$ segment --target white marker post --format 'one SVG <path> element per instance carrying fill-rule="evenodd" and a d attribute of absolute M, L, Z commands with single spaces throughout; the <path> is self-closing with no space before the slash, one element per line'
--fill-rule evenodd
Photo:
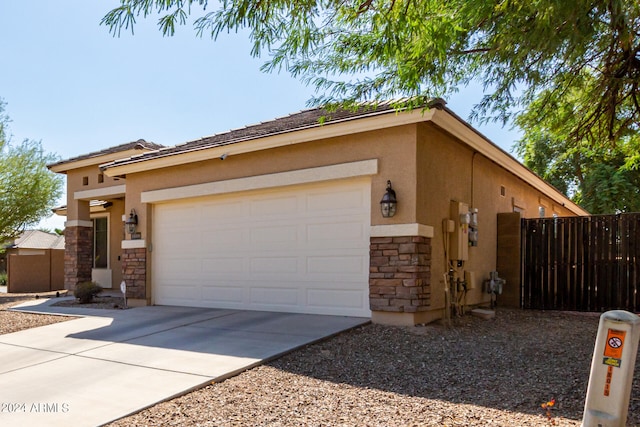
<path fill-rule="evenodd" d="M 126 284 L 124 280 L 123 280 L 120 285 L 120 289 L 123 295 L 124 304 L 124 308 L 127 308 L 126 288 Z"/>
<path fill-rule="evenodd" d="M 640 339 L 640 317 L 630 312 L 619 310 L 605 312 L 601 315 L 594 349 L 582 423 L 582 427 L 624 427 L 626 423 L 638 346 Z"/>

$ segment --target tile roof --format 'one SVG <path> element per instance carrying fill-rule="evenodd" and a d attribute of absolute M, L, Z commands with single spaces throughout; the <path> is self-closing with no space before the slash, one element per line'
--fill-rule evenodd
<path fill-rule="evenodd" d="M 331 111 L 321 108 L 310 109 L 271 120 L 216 134 L 173 146 L 145 152 L 127 159 L 117 160 L 103 166 L 104 169 L 114 166 L 118 166 L 188 152 L 229 145 L 246 141 L 318 127 L 347 121 L 393 113 L 397 111 L 393 101 L 378 104 L 364 105 L 355 110 L 347 109 L 339 109 L 335 111 Z M 427 107 L 441 109 L 445 108 L 446 101 L 438 98 L 429 103 Z"/>
<path fill-rule="evenodd" d="M 110 202 L 103 200 L 92 199 L 89 203 L 89 207 L 92 208 L 99 207 L 103 207 L 104 209 L 108 208 L 111 204 Z M 66 211 L 67 207 L 66 203 L 65 205 L 56 206 L 51 209 L 52 212 L 58 214 L 62 216 L 66 216 L 66 214 L 60 214 L 57 212 L 62 211 Z"/>
<path fill-rule="evenodd" d="M 59 161 L 48 165 L 49 168 L 67 163 L 69 163 L 101 156 L 130 150 L 134 149 L 139 150 L 157 150 L 162 148 L 165 146 L 146 141 L 143 139 L 139 139 L 139 140 L 126 143 L 115 146 L 98 151 L 85 154 L 75 157 Z"/>
<path fill-rule="evenodd" d="M 8 245 L 7 248 L 30 249 L 64 249 L 64 236 L 48 233 L 38 230 L 27 230 L 19 237 L 13 241 L 13 244 Z"/>

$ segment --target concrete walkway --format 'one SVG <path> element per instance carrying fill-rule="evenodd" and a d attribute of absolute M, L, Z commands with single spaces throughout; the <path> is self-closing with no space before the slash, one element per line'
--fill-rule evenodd
<path fill-rule="evenodd" d="M 86 317 L 0 336 L 0 426 L 94 426 L 101 425 L 213 382 L 217 382 L 304 345 L 368 322 L 365 318 L 160 306 L 145 307 L 122 310 L 83 309 L 50 306 L 61 299 L 31 301 L 20 306 L 19 310 L 51 314 L 67 314 Z"/>

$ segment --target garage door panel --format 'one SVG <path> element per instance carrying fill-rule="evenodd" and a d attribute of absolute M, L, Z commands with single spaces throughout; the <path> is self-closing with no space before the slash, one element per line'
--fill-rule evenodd
<path fill-rule="evenodd" d="M 311 256 L 307 258 L 307 272 L 313 274 L 336 275 L 344 278 L 344 275 L 356 275 L 361 276 L 365 273 L 364 266 L 364 260 L 362 256 L 343 256 L 339 257 L 331 256 Z"/>
<path fill-rule="evenodd" d="M 201 306 L 225 308 L 284 311 L 305 313 L 370 316 L 368 304 L 368 279 L 370 204 L 370 183 L 368 179 L 356 179 L 339 182 L 311 184 L 266 191 L 247 192 L 155 205 L 153 219 L 153 297 L 156 304 Z M 180 212 L 182 208 L 191 216 L 188 222 Z M 185 289 L 181 288 L 180 277 L 184 278 Z M 177 228 L 171 222 L 182 222 Z"/>
<path fill-rule="evenodd" d="M 212 302 L 227 303 L 232 303 L 236 306 L 243 303 L 244 288 L 239 287 L 233 282 L 231 282 L 226 285 L 210 286 L 203 286 L 202 291 L 202 296 L 201 300 L 202 304 L 206 306 L 207 304 Z"/>
<path fill-rule="evenodd" d="M 231 228 L 229 229 L 204 231 L 199 234 L 198 239 L 206 252 L 217 251 L 231 251 L 245 248 L 247 237 L 246 238 L 247 231 L 239 228 L 235 229 Z M 194 243 L 193 236 L 191 236 L 191 245 L 193 246 Z M 203 248 L 198 248 L 198 252 L 202 252 Z"/>
<path fill-rule="evenodd" d="M 223 258 L 202 258 L 202 272 L 206 274 L 208 277 L 235 276 L 242 273 L 244 270 L 244 259 L 240 257 L 231 258 L 227 257 Z"/>
<path fill-rule="evenodd" d="M 278 216 L 276 217 L 288 216 L 298 211 L 299 197 L 294 195 L 286 197 L 277 197 L 267 195 L 261 198 L 251 201 L 249 209 L 250 209 L 250 216 L 258 217 Z"/>
<path fill-rule="evenodd" d="M 362 223 L 353 221 L 344 221 L 346 222 L 324 223 L 311 224 L 307 226 L 307 240 L 311 243 L 320 241 L 321 242 L 330 241 L 334 242 L 343 241 L 347 241 L 353 244 L 359 244 L 364 234 Z"/>
<path fill-rule="evenodd" d="M 200 216 L 200 211 L 199 207 L 193 204 L 185 204 L 182 206 L 174 206 L 168 205 L 162 210 L 158 212 L 158 216 L 154 219 L 163 223 L 170 229 L 176 230 L 185 229 L 189 229 L 190 227 L 189 221 L 185 221 L 185 217 L 191 220 L 198 220 Z"/>
<path fill-rule="evenodd" d="M 201 206 L 201 211 L 202 217 L 207 219 L 210 221 L 215 221 L 217 222 L 226 220 L 235 221 L 242 221 L 246 216 L 245 212 L 246 210 L 245 203 L 241 201 L 236 201 L 234 202 L 206 203 Z"/>
<path fill-rule="evenodd" d="M 201 291 L 199 286 L 195 283 L 190 284 L 188 281 L 181 280 L 179 281 L 166 281 L 160 285 L 159 289 L 166 298 L 170 298 L 182 301 L 191 301 L 199 298 Z"/>
<path fill-rule="evenodd" d="M 267 306 L 277 306 L 282 307 L 284 306 L 295 307 L 299 305 L 299 290 L 295 288 L 273 287 L 255 287 L 251 289 L 250 297 L 252 305 L 261 307 L 263 308 Z"/>
<path fill-rule="evenodd" d="M 179 281 L 193 279 L 199 279 L 201 275 L 201 262 L 199 258 L 195 258 L 181 257 L 182 258 L 170 259 L 166 259 L 156 266 L 156 270 L 159 274 L 157 278 L 161 281 L 168 280 L 177 280 Z"/>
<path fill-rule="evenodd" d="M 309 289 L 307 292 L 307 306 L 311 307 L 320 311 L 326 312 L 328 314 L 337 314 L 345 309 L 358 310 L 363 304 L 363 298 L 362 293 L 357 290 L 353 290 L 335 289 L 331 290 L 325 289 Z"/>
<path fill-rule="evenodd" d="M 257 257 L 251 258 L 250 265 L 250 270 L 252 274 L 260 274 L 264 273 L 279 274 L 291 274 L 299 272 L 298 263 L 298 257 L 273 256 L 271 257 Z"/>
<path fill-rule="evenodd" d="M 299 239 L 299 231 L 297 225 L 290 224 L 288 225 L 285 224 L 281 225 L 275 225 L 272 227 L 263 226 L 250 229 L 250 239 L 253 244 L 272 244 L 285 243 L 289 244 L 297 242 Z"/>
<path fill-rule="evenodd" d="M 306 201 L 307 207 L 307 211 L 312 212 L 317 215 L 327 214 L 332 216 L 338 213 L 351 210 L 359 211 L 364 204 L 363 199 L 363 191 L 359 187 L 352 190 L 344 190 L 337 192 L 326 191 L 324 192 L 310 192 L 307 197 Z"/>
<path fill-rule="evenodd" d="M 157 247 L 161 250 L 166 247 L 169 250 L 178 254 L 197 254 L 199 247 L 197 243 L 200 241 L 199 235 L 197 240 L 194 242 L 193 236 L 186 236 L 184 230 L 165 230 L 163 237 L 155 241 Z"/>

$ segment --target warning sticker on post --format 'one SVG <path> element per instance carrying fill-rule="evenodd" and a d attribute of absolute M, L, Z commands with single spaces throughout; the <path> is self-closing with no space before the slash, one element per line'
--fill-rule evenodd
<path fill-rule="evenodd" d="M 619 367 L 621 366 L 622 353 L 626 331 L 622 331 L 610 329 L 609 328 L 608 332 L 604 350 L 604 354 L 603 363 L 610 366 Z"/>

